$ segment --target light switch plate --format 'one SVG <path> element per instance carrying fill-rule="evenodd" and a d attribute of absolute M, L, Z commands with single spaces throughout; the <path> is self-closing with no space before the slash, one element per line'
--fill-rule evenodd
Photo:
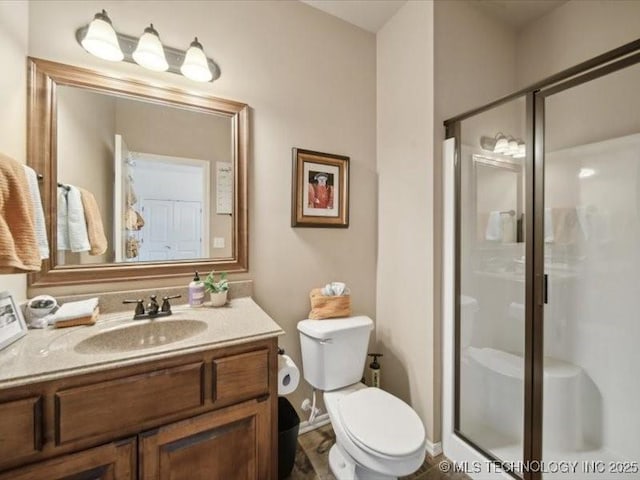
<path fill-rule="evenodd" d="M 213 242 L 213 248 L 224 248 L 225 246 L 225 244 L 224 237 L 214 237 Z"/>

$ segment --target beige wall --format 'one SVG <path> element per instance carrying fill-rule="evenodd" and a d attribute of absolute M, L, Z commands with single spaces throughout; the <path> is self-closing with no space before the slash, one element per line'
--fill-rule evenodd
<path fill-rule="evenodd" d="M 178 10 L 174 2 L 142 1 L 122 2 L 109 0 L 97 2 L 34 1 L 30 3 L 30 55 L 71 64 L 97 68 L 247 103 L 251 106 L 251 125 L 249 178 L 250 272 L 240 277 L 254 279 L 255 300 L 288 332 L 279 342 L 300 365 L 299 344 L 296 323 L 307 316 L 309 308 L 308 291 L 333 279 L 348 282 L 352 291 L 354 312 L 375 316 L 376 250 L 376 156 L 375 133 L 376 105 L 375 36 L 299 2 L 255 1 L 180 2 Z M 85 24 L 102 8 L 106 9 L 118 30 L 136 36 L 152 20 L 165 45 L 185 48 L 196 34 L 208 53 L 220 64 L 222 77 L 212 84 L 200 85 L 172 74 L 149 72 L 135 65 L 105 62 L 86 53 L 75 41 L 74 30 Z M 295 229 L 290 227 L 291 147 L 299 147 L 346 155 L 351 159 L 351 220 L 349 229 Z M 107 286 L 115 290 L 164 285 L 177 282 L 173 280 Z M 291 399 L 296 406 L 311 390 L 303 385 Z M 186 285 L 191 279 L 186 275 L 180 283 Z"/>
<path fill-rule="evenodd" d="M 525 29 L 519 32 L 517 40 L 517 79 L 518 87 L 523 87 L 605 52 L 637 39 L 640 35 L 640 3 L 636 0 L 570 0 L 546 15 L 527 25 Z"/>
<path fill-rule="evenodd" d="M 377 107 L 378 111 L 377 134 L 379 188 L 377 316 L 377 348 L 385 355 L 382 359 L 382 386 L 411 404 L 423 420 L 429 440 L 436 441 L 439 434 L 438 418 L 439 392 L 436 388 L 439 351 L 434 333 L 433 305 L 434 301 L 433 252 L 434 235 L 433 214 L 433 137 L 429 132 L 433 131 L 433 1 L 408 1 L 377 34 Z"/>
<path fill-rule="evenodd" d="M 593 1 L 585 2 L 572 0 L 532 23 L 519 33 L 517 40 L 518 57 L 517 68 L 519 86 L 524 86 L 610 50 L 637 39 L 640 34 L 640 1 Z M 636 126 L 640 120 L 637 95 L 634 95 L 640 78 L 640 66 L 636 65 L 630 68 L 555 95 L 547 100 L 545 118 L 547 129 L 545 141 L 547 151 L 554 151 L 565 148 L 627 135 L 637 132 Z M 620 105 L 625 105 L 631 115 L 620 115 Z M 580 118 L 580 128 L 566 128 Z M 561 41 L 563 48 L 556 48 Z"/>
<path fill-rule="evenodd" d="M 0 79 L 0 152 L 5 154 L 21 162 L 26 162 L 26 58 L 28 42 L 28 6 L 26 2 L 16 1 L 1 1 L 0 6 L 0 64 L 2 68 Z M 0 291 L 9 291 L 19 299 L 24 299 L 26 295 L 26 275 L 22 274 L 14 275 L 0 275 Z"/>

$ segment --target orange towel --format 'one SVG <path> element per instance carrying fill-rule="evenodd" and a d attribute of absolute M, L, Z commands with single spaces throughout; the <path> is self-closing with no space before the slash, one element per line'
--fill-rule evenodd
<path fill-rule="evenodd" d="M 89 242 L 91 247 L 89 253 L 91 255 L 102 255 L 107 251 L 108 243 L 104 231 L 103 223 L 98 205 L 93 194 L 86 190 L 79 188 L 84 211 L 85 219 L 87 226 L 87 231 Z"/>
<path fill-rule="evenodd" d="M 0 153 L 0 273 L 19 273 L 35 271 L 39 271 L 41 267 L 41 261 L 35 229 L 33 204 L 23 165 Z"/>

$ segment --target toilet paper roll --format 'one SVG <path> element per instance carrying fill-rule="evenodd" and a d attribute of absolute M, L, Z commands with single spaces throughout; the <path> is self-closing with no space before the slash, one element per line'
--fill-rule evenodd
<path fill-rule="evenodd" d="M 300 373 L 298 368 L 290 357 L 286 355 L 278 355 L 278 395 L 286 395 L 292 393 L 298 386 L 300 378 Z"/>

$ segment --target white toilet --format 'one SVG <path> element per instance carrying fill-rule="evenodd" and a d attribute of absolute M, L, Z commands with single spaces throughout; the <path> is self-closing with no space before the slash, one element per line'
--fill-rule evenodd
<path fill-rule="evenodd" d="M 322 320 L 303 320 L 297 324 L 300 335 L 304 378 L 315 388 L 324 391 L 324 400 L 336 437 L 336 443 L 330 450 L 329 461 L 332 472 L 338 480 L 393 479 L 413 473 L 422 465 L 426 452 L 426 438 L 424 426 L 415 411 L 400 399 L 378 388 L 369 388 L 360 382 L 365 364 L 370 332 L 373 328 L 373 321 L 364 315 L 342 319 Z"/>

